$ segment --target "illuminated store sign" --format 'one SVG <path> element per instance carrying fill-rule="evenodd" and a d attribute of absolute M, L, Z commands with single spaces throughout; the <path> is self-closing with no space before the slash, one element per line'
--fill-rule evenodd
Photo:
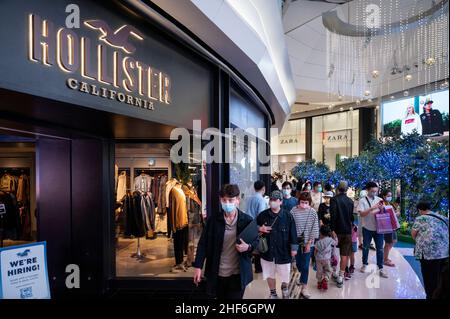
<path fill-rule="evenodd" d="M 343 130 L 324 132 L 323 135 L 323 144 L 327 146 L 334 147 L 347 147 L 350 142 L 351 144 L 351 138 L 352 134 L 351 130 L 345 129 L 347 130 Z"/>
<path fill-rule="evenodd" d="M 124 25 L 116 29 L 111 28 L 108 24 L 101 20 L 90 20 L 84 21 L 84 27 L 93 30 L 93 39 L 84 36 L 80 37 L 75 33 L 74 29 L 56 28 L 51 21 L 41 18 L 34 14 L 28 14 L 29 31 L 28 56 L 29 60 L 50 67 L 56 67 L 69 75 L 66 82 L 69 89 L 108 99 L 114 100 L 144 109 L 154 110 L 154 102 L 167 105 L 171 103 L 171 81 L 168 75 L 154 67 L 135 59 L 131 56 L 136 49 L 132 42 L 145 41 L 140 32 L 132 26 Z"/>

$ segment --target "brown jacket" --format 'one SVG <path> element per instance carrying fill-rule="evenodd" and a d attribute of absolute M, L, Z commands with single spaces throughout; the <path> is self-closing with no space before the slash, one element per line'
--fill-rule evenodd
<path fill-rule="evenodd" d="M 170 217 L 172 221 L 171 226 L 174 233 L 178 230 L 182 229 L 188 225 L 188 216 L 186 202 L 186 197 L 183 191 L 179 186 L 174 186 L 170 192 L 169 200 L 170 204 Z"/>

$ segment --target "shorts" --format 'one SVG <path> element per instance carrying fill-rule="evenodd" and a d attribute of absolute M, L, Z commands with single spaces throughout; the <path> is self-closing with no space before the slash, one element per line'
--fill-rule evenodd
<path fill-rule="evenodd" d="M 338 247 L 340 251 L 340 256 L 350 256 L 352 252 L 352 238 L 351 234 L 339 234 L 337 235 L 338 239 Z"/>
<path fill-rule="evenodd" d="M 391 233 L 384 234 L 384 239 L 387 244 L 391 244 L 397 241 L 397 232 L 395 231 Z"/>
<path fill-rule="evenodd" d="M 352 253 L 357 253 L 358 251 L 358 243 L 356 242 L 352 242 Z"/>
<path fill-rule="evenodd" d="M 274 261 L 270 262 L 265 260 L 261 258 L 261 264 L 263 272 L 263 279 L 265 280 L 269 278 L 276 279 L 276 274 L 279 277 L 282 283 L 289 283 L 290 279 L 291 263 L 281 264 L 275 264 L 275 262 Z"/>

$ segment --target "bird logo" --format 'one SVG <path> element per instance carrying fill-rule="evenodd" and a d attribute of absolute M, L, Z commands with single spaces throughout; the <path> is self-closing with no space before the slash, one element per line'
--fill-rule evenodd
<path fill-rule="evenodd" d="M 17 253 L 17 256 L 20 257 L 24 257 L 28 256 L 28 254 L 30 251 L 30 249 L 27 249 L 22 252 Z"/>
<path fill-rule="evenodd" d="M 88 20 L 83 23 L 88 27 L 95 30 L 100 30 L 101 34 L 99 40 L 104 42 L 113 47 L 122 49 L 124 51 L 128 54 L 134 53 L 136 49 L 135 46 L 128 42 L 130 36 L 136 38 L 134 39 L 143 40 L 143 36 L 139 32 L 137 29 L 129 25 L 124 25 L 113 31 L 107 23 L 101 20 Z"/>

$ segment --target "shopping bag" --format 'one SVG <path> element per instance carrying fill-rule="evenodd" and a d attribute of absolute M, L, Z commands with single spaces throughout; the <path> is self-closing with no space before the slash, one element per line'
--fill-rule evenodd
<path fill-rule="evenodd" d="M 399 223 L 394 209 L 391 205 L 387 205 L 386 207 L 385 205 L 385 212 L 389 214 L 390 215 L 391 223 L 392 227 L 394 231 L 398 230 L 400 228 L 400 224 Z"/>
<path fill-rule="evenodd" d="M 380 212 L 382 213 L 377 213 L 375 216 L 376 219 L 377 233 L 380 234 L 392 233 L 394 230 L 392 226 L 390 214 L 388 213 Z"/>

